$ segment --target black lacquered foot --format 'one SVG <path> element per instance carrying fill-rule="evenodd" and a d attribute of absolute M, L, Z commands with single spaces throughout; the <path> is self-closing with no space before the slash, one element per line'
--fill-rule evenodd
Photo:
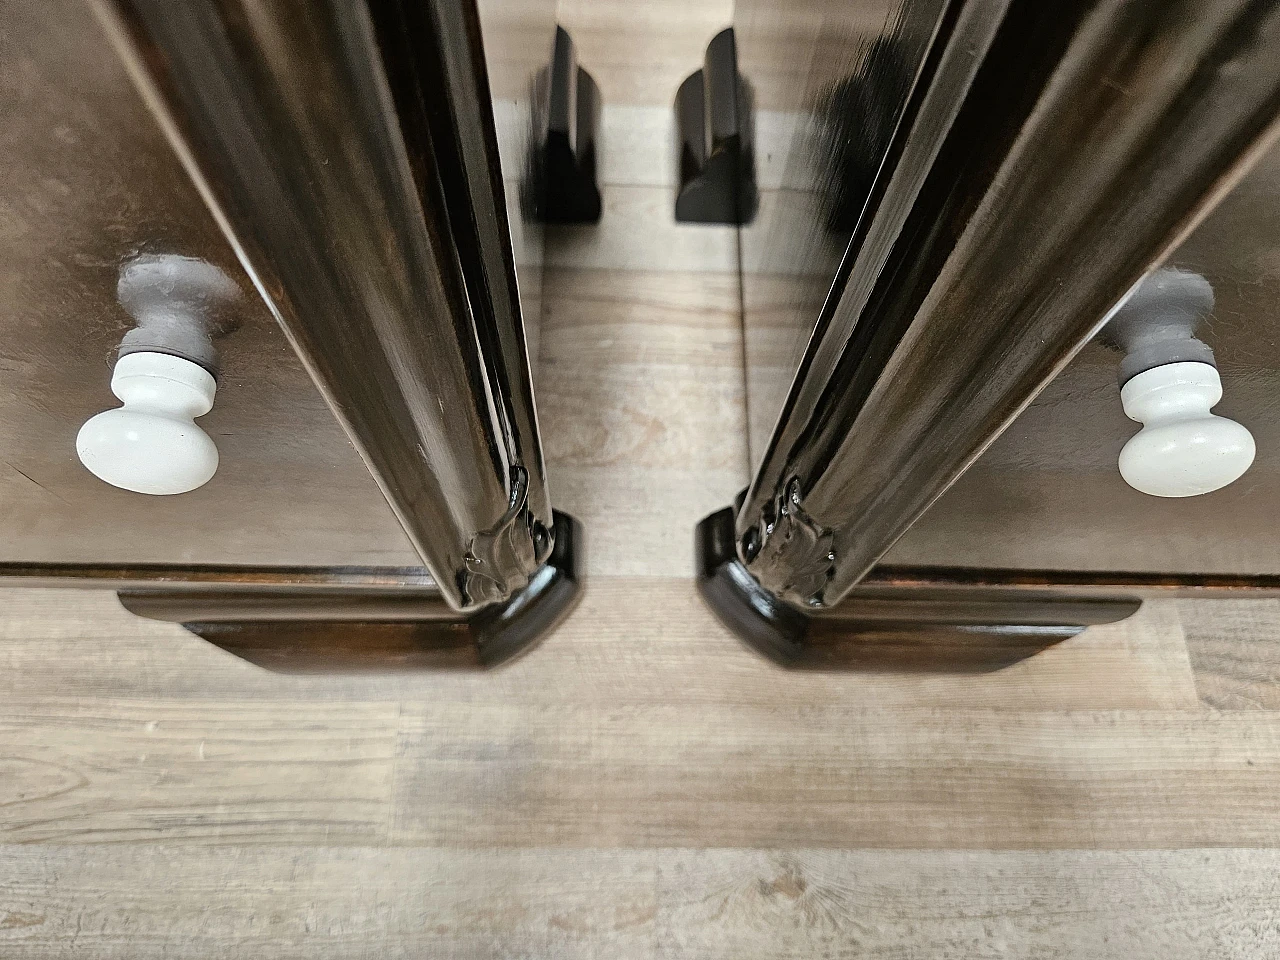
<path fill-rule="evenodd" d="M 482 665 L 491 666 L 511 659 L 529 649 L 566 616 L 576 601 L 580 587 L 579 551 L 582 538 L 582 527 L 573 517 L 553 510 L 555 544 L 550 556 L 534 575 L 528 585 L 495 610 L 486 610 L 473 616 L 468 622 Z"/>
<path fill-rule="evenodd" d="M 679 144 L 679 185 L 675 206 L 676 222 L 745 225 L 753 219 L 758 205 L 758 191 L 755 183 L 751 91 L 738 72 L 734 29 L 729 28 L 716 35 L 707 47 L 703 68 L 693 73 L 678 88 L 675 106 Z"/>
<path fill-rule="evenodd" d="M 734 510 L 726 507 L 699 522 L 696 532 L 696 567 L 699 592 L 725 626 L 756 650 L 780 664 L 794 666 L 802 656 L 810 618 L 783 603 L 762 587 L 738 560 L 735 547 Z"/>
<path fill-rule="evenodd" d="M 564 29 L 557 27 L 552 63 L 547 78 L 546 128 L 533 156 L 533 219 L 550 224 L 592 224 L 600 221 L 602 201 L 597 179 L 597 147 L 602 108 L 600 91 L 591 75 L 578 65 L 572 39 Z"/>

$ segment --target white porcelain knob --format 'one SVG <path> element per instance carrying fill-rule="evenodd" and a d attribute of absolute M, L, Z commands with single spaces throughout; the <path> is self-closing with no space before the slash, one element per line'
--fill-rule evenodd
<path fill-rule="evenodd" d="M 1141 492 L 1159 497 L 1184 497 L 1200 495 L 1225 487 L 1243 475 L 1255 458 L 1255 442 L 1250 432 L 1241 424 L 1209 413 L 1222 397 L 1221 378 L 1213 365 L 1200 362 L 1174 362 L 1155 367 L 1133 376 L 1121 389 L 1122 408 L 1128 417 L 1143 424 L 1143 429 L 1126 444 L 1119 457 L 1119 470 L 1127 483 Z"/>
<path fill-rule="evenodd" d="M 97 414 L 83 425 L 75 442 L 80 460 L 91 473 L 113 486 L 143 494 L 170 495 L 191 491 L 211 480 L 220 461 L 215 443 L 193 421 L 212 410 L 216 387 L 214 377 L 198 364 L 176 356 L 152 352 L 136 352 L 119 358 L 111 382 L 112 391 L 124 406 Z"/>

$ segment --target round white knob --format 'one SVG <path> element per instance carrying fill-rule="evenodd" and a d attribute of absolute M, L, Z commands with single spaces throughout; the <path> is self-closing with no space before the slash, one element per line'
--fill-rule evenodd
<path fill-rule="evenodd" d="M 97 477 L 116 487 L 144 494 L 169 495 L 192 491 L 209 481 L 217 470 L 219 456 L 214 442 L 192 421 L 212 410 L 216 387 L 214 378 L 201 366 L 183 358 L 154 352 L 137 352 L 121 357 L 115 367 L 110 389 L 125 405 L 96 415 L 82 426 L 75 445 L 82 464 Z"/>
<path fill-rule="evenodd" d="M 1251 433 L 1241 424 L 1209 413 L 1223 396 L 1220 375 L 1212 365 L 1199 362 L 1175 362 L 1155 367 L 1133 376 L 1121 389 L 1122 408 L 1128 417 L 1144 424 L 1143 429 L 1126 444 L 1119 457 L 1119 470 L 1127 483 L 1141 492 L 1160 497 L 1184 497 L 1204 494 L 1224 487 L 1242 476 L 1255 459 L 1255 444 Z"/>

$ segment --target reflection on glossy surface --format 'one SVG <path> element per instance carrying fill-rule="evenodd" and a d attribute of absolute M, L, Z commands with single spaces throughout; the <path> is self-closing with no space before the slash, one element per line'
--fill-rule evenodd
<path fill-rule="evenodd" d="M 678 89 L 675 100 L 678 147 L 679 188 L 675 203 L 675 217 L 678 222 L 732 224 L 748 224 L 754 219 L 759 201 L 755 179 L 754 143 L 750 88 L 739 75 L 734 30 L 727 27 L 709 41 L 702 67 L 684 80 Z"/>
<path fill-rule="evenodd" d="M 5 106 L 0 132 L 0 539 L 0 561 L 33 563 L 419 564 L 383 497 L 275 323 L 262 305 L 85 6 L 78 0 L 7 0 L 0 21 L 0 100 Z M 83 468 L 75 455 L 75 436 L 83 421 L 116 403 L 109 389 L 116 348 L 135 323 L 116 300 L 120 267 L 140 253 L 194 256 L 218 265 L 246 291 L 230 324 L 239 328 L 216 341 L 222 364 L 216 409 L 200 421 L 221 449 L 222 467 L 210 484 L 180 497 L 154 498 L 110 488 Z"/>
<path fill-rule="evenodd" d="M 943 9 L 946 0 L 799 0 L 785 4 L 770 0 L 738 0 L 734 14 L 740 71 L 752 89 L 755 103 L 755 147 L 761 206 L 755 221 L 741 232 L 751 462 L 758 463 L 819 313 Z"/>
<path fill-rule="evenodd" d="M 1135 429 L 1121 407 L 1116 373 L 1123 355 L 1096 342 L 1083 350 L 968 472 L 917 523 L 887 556 L 885 562 L 1000 567 L 1260 574 L 1280 573 L 1280 525 L 1274 521 L 1280 505 L 1280 146 L 1275 146 L 1168 260 L 1170 266 L 1204 275 L 1213 285 L 1216 304 L 1196 335 L 1211 347 L 1223 382 L 1223 398 L 1213 412 L 1243 423 L 1255 436 L 1258 457 L 1245 475 L 1233 485 L 1203 496 L 1173 501 L 1153 499 L 1128 488 L 1117 470 L 1116 457 Z"/>
<path fill-rule="evenodd" d="M 531 219 L 544 224 L 593 224 L 599 221 L 602 211 L 602 202 L 597 180 L 597 143 L 602 113 L 602 105 L 599 90 L 590 74 L 578 65 L 575 46 L 567 31 L 557 26 L 552 64 L 538 73 L 535 85 L 534 137 L 531 147 L 531 173 L 522 187 L 522 203 Z"/>
<path fill-rule="evenodd" d="M 555 0 L 476 0 L 497 140 L 506 213 L 516 271 L 521 314 L 530 358 L 536 362 L 542 303 L 544 230 L 534 219 L 526 193 L 530 179 L 529 164 L 535 138 L 544 118 L 545 104 L 540 101 L 536 80 L 549 66 L 554 45 Z"/>

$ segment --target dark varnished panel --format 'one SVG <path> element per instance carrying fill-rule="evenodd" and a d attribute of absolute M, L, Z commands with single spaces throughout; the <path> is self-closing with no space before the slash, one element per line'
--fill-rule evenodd
<path fill-rule="evenodd" d="M 696 532 L 697 583 L 700 594 L 724 624 L 750 646 L 785 667 L 822 670 L 913 670 L 935 672 L 972 672 L 1000 669 L 1078 634 L 1085 626 L 1119 621 L 1139 611 L 1141 598 L 1104 580 L 1067 589 L 1033 576 L 1024 578 L 1003 571 L 986 582 L 948 570 L 879 570 L 853 589 L 840 604 L 813 616 L 805 615 L 761 588 L 734 553 L 733 510 L 728 507 L 702 520 Z"/>
<path fill-rule="evenodd" d="M 5 106 L 0 136 L 0 525 L 0 561 L 62 563 L 416 564 L 420 563 L 366 469 L 248 281 L 84 4 L 75 0 L 7 0 L 0 16 L 0 100 Z M 222 468 L 207 486 L 179 497 L 150 497 L 111 488 L 83 470 L 75 455 L 75 435 L 85 418 L 118 403 L 108 390 L 115 347 L 133 323 L 114 298 L 121 262 L 140 252 L 204 257 L 233 275 L 246 293 L 237 312 L 238 329 L 218 342 L 223 364 L 215 409 L 200 422 L 219 446 Z"/>
<path fill-rule="evenodd" d="M 248 660 L 279 670 L 313 671 L 494 666 L 526 652 L 571 611 L 579 595 L 581 527 L 568 515 L 555 513 L 554 549 L 525 587 L 503 603 L 492 605 L 464 618 L 449 604 L 425 568 L 282 568 L 212 567 L 186 568 L 149 566 L 127 568 L 63 566 L 33 569 L 0 564 L 0 581 L 31 586 L 114 587 L 124 608 L 140 617 L 182 624 L 192 632 Z"/>
<path fill-rule="evenodd" d="M 1096 343 L 1086 348 L 886 557 L 886 563 L 1252 574 L 1280 573 L 1280 368 L 1280 148 L 1274 147 L 1169 260 L 1170 265 L 1203 274 L 1214 286 L 1217 306 L 1199 336 L 1214 349 L 1225 392 L 1215 412 L 1245 424 L 1256 437 L 1258 456 L 1242 480 L 1206 496 L 1164 500 L 1142 494 L 1125 485 L 1116 468 L 1118 452 L 1139 427 L 1122 414 L 1116 375 L 1120 355 Z"/>
<path fill-rule="evenodd" d="M 1218 305 L 1201 335 L 1214 349 L 1224 380 L 1225 398 L 1215 411 L 1245 423 L 1258 439 L 1258 460 L 1237 484 L 1207 496 L 1173 501 L 1144 496 L 1124 484 L 1115 465 L 1119 450 L 1138 427 L 1121 412 L 1116 374 L 1119 356 L 1096 343 L 1085 348 L 1010 428 L 886 556 L 885 563 L 1057 569 L 1265 573 L 1280 571 L 1280 525 L 1269 521 L 1280 502 L 1280 220 L 1280 149 L 1273 149 L 1168 262 L 1204 274 L 1214 285 Z M 832 190 L 813 156 L 823 157 L 819 104 L 849 76 L 881 76 L 886 105 L 906 97 L 893 71 L 869 72 L 868 57 L 876 38 L 895 37 L 912 21 L 885 3 L 869 4 L 832 30 L 835 6 L 814 1 L 783 10 L 763 0 L 747 0 L 735 10 L 741 65 L 758 95 L 757 152 L 764 166 L 761 216 L 741 233 L 752 459 L 760 458 L 848 238 L 847 229 L 832 230 L 826 198 Z"/>

